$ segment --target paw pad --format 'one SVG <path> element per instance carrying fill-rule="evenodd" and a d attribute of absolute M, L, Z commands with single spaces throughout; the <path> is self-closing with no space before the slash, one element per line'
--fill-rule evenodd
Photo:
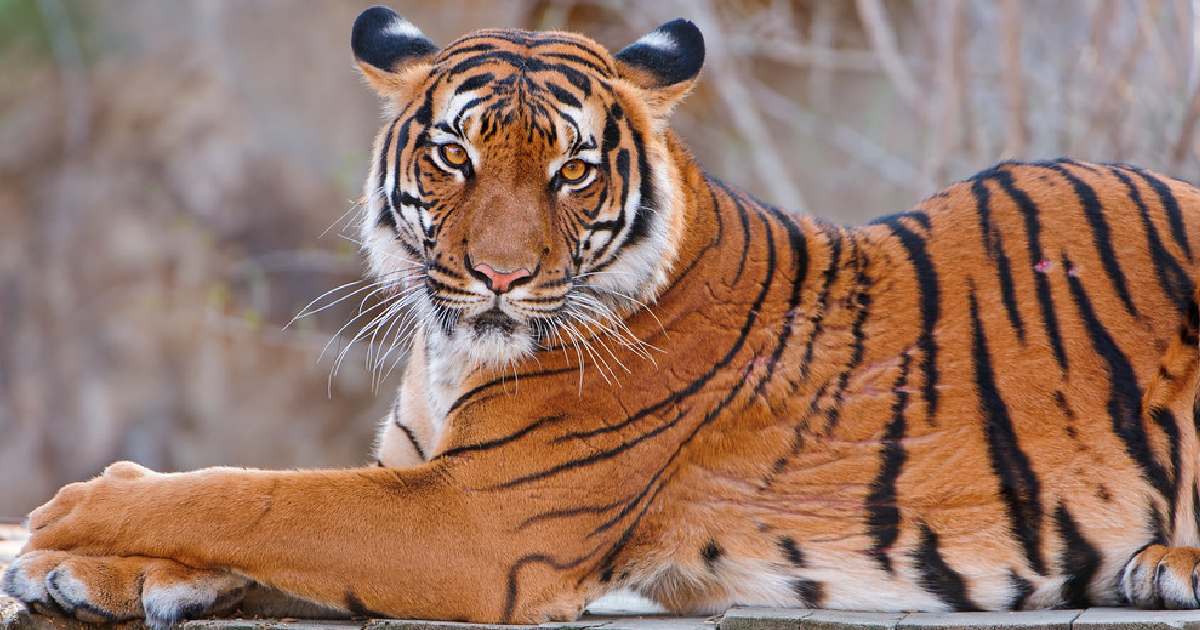
<path fill-rule="evenodd" d="M 1200 609 L 1200 549 L 1188 547 L 1168 547 L 1161 545 L 1150 545 L 1129 560 L 1121 574 L 1121 593 L 1129 604 L 1140 608 L 1157 609 Z"/>

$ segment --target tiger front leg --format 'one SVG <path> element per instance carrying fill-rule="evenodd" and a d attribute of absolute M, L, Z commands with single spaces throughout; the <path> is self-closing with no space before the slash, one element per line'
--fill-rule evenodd
<path fill-rule="evenodd" d="M 202 570 L 230 571 L 311 602 L 352 613 L 413 618 L 448 618 L 482 622 L 534 623 L 577 616 L 585 601 L 579 586 L 587 563 L 562 562 L 543 553 L 546 532 L 518 537 L 513 524 L 525 520 L 519 501 L 494 499 L 490 493 L 466 491 L 459 477 L 464 472 L 442 463 L 406 470 L 373 468 L 333 471 L 276 472 L 234 469 L 213 469 L 181 474 L 152 474 L 136 477 L 106 474 L 91 481 L 69 485 L 30 516 L 31 538 L 22 558 L 52 550 L 94 559 L 135 556 L 162 558 Z M 93 583 L 92 599 L 117 600 L 126 585 Z M 551 548 L 557 553 L 575 554 L 569 537 L 560 537 Z"/>

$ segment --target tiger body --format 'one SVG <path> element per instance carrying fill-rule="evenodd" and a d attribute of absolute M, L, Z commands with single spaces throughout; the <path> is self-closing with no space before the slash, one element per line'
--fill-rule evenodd
<path fill-rule="evenodd" d="M 637 532 L 606 565 L 587 567 L 604 585 L 631 587 L 677 612 L 714 612 L 736 604 L 896 610 L 998 610 L 1126 604 L 1118 585 L 1125 562 L 1149 542 L 1196 545 L 1194 387 L 1195 353 L 1178 338 L 1195 279 L 1186 251 L 1200 219 L 1200 199 L 1190 187 L 1127 167 L 1058 162 L 1001 165 L 940 193 L 914 210 L 862 228 L 845 229 L 782 213 L 705 178 L 693 163 L 684 178 L 692 231 L 679 263 L 689 271 L 647 312 L 629 319 L 633 332 L 664 351 L 655 364 L 629 356 L 621 382 L 638 384 L 605 399 L 579 394 L 575 356 L 548 352 L 518 373 L 462 376 L 453 417 L 429 422 L 422 364 L 410 372 L 380 438 L 383 466 L 412 466 L 445 451 L 504 441 L 491 420 L 518 404 L 543 423 L 545 453 L 579 442 L 574 458 L 560 457 L 519 470 L 514 487 L 544 495 L 543 479 L 566 487 L 560 503 L 528 518 L 578 521 L 586 539 L 640 520 Z M 1132 313 L 1106 270 L 1086 212 L 1094 195 L 1109 226 L 1142 225 L 1142 230 L 1110 231 L 1107 247 L 1119 253 Z M 1143 415 L 1142 393 L 1150 390 L 1171 418 L 1165 427 Z M 592 497 L 584 490 L 598 479 L 621 479 L 620 502 L 608 488 Z M 1167 251 L 1185 275 L 1159 270 L 1149 251 Z M 1110 391 L 1117 370 L 1137 381 L 1129 391 Z M 585 392 L 612 389 L 594 372 L 586 375 Z M 1185 238 L 1172 239 L 1171 216 L 1179 216 Z M 651 431 L 663 436 L 659 446 L 639 441 Z M 1042 282 L 1049 289 L 1046 303 L 1036 298 Z M 1172 196 L 1179 214 L 1165 211 Z"/>
<path fill-rule="evenodd" d="M 1193 578 L 1198 560 L 1196 267 L 1191 249 L 1200 230 L 1200 192 L 1186 184 L 1128 166 L 1072 162 L 1004 163 L 936 194 L 913 210 L 858 228 L 839 227 L 768 206 L 705 175 L 665 120 L 699 70 L 695 26 L 672 22 L 614 56 L 588 39 L 568 34 L 483 30 L 440 50 L 392 13 L 373 8 L 354 49 L 367 79 L 393 103 L 367 185 L 364 241 L 373 274 L 424 297 L 411 303 L 423 317 L 396 405 L 381 427 L 377 468 L 278 472 L 217 469 L 165 476 L 122 463 L 91 482 L 69 486 L 31 516 L 31 546 L 6 574 L 5 589 L 30 603 L 109 620 L 143 615 L 164 623 L 214 606 L 238 581 L 200 587 L 174 607 L 144 583 L 167 562 L 183 576 L 161 582 L 211 585 L 220 575 L 258 581 L 309 601 L 356 613 L 510 623 L 574 618 L 590 600 L 616 588 L 633 588 L 676 612 L 712 612 L 735 604 L 887 610 L 1001 610 L 1098 605 L 1200 607 Z"/>

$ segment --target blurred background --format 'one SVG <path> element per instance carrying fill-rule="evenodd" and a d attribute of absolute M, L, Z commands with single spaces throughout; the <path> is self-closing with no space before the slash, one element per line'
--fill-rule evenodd
<path fill-rule="evenodd" d="M 335 350 L 355 333 L 353 300 L 282 329 L 313 297 L 360 276 L 352 210 L 368 166 L 370 142 L 380 123 L 378 104 L 354 72 L 348 44 L 350 24 L 366 2 L 92 0 L 0 0 L 0 518 L 18 518 L 64 483 L 93 475 L 113 460 L 127 458 L 164 471 L 222 464 L 267 467 L 335 466 L 366 463 L 374 424 L 389 403 L 400 372 L 375 387 L 358 346 L 332 381 L 330 356 L 317 360 L 327 342 Z M 442 44 L 479 26 L 578 30 L 615 49 L 674 16 L 686 16 L 703 28 L 709 49 L 703 80 L 673 121 L 708 170 L 779 204 L 847 224 L 905 208 L 946 184 L 1006 157 L 1133 161 L 1191 181 L 1198 180 L 1200 0 L 813 0 L 602 2 L 564 0 L 452 1 L 391 3 Z"/>

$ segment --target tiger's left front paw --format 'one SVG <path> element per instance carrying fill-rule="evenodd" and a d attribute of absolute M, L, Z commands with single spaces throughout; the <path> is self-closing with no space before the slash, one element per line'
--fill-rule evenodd
<path fill-rule="evenodd" d="M 137 557 L 99 557 L 79 556 L 59 551 L 33 551 L 20 556 L 3 574 L 3 591 L 26 604 L 33 612 L 69 617 L 92 623 L 111 623 L 143 618 L 153 629 L 164 630 L 178 621 L 228 611 L 240 602 L 250 583 L 244 578 L 224 571 L 195 569 L 169 560 Z"/>
<path fill-rule="evenodd" d="M 1169 547 L 1162 545 L 1150 545 L 1133 556 L 1126 564 L 1122 572 L 1120 584 L 1121 593 L 1130 604 L 1139 608 L 1156 609 L 1200 609 L 1200 548 L 1186 547 Z"/>
<path fill-rule="evenodd" d="M 83 555 L 104 556 L 139 555 L 136 551 L 123 548 L 115 532 L 122 530 L 122 518 L 131 512 L 148 486 L 169 475 L 155 472 L 131 462 L 118 462 L 109 466 L 98 476 L 88 481 L 72 483 L 61 488 L 51 500 L 31 512 L 28 519 L 30 537 L 23 551 L 46 550 L 65 551 Z"/>

